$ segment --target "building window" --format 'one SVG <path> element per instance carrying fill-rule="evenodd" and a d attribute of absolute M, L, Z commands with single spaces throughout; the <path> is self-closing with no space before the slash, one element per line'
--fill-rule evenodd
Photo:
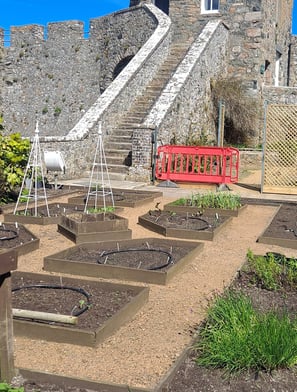
<path fill-rule="evenodd" d="M 215 13 L 219 11 L 219 0 L 202 0 L 201 4 L 202 8 L 202 13 Z"/>

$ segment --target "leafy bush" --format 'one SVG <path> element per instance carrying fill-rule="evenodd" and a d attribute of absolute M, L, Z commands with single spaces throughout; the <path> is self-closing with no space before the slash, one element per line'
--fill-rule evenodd
<path fill-rule="evenodd" d="M 0 134 L 0 143 L 1 147 L 0 152 L 0 202 L 5 203 L 14 198 L 17 187 L 21 185 L 24 175 L 24 170 L 27 164 L 30 148 L 30 141 L 26 139 L 22 139 L 20 133 L 16 133 L 8 136 L 4 136 Z"/>
<path fill-rule="evenodd" d="M 199 338 L 196 347 L 198 355 L 196 359 L 197 364 L 214 368 L 222 368 L 229 372 L 238 372 L 246 370 L 265 370 L 270 371 L 279 368 L 289 368 L 297 364 L 297 337 L 296 333 L 297 323 L 297 318 L 292 320 L 285 314 L 280 315 L 274 312 L 270 312 L 264 315 L 254 309 L 250 299 L 239 292 L 231 291 L 227 291 L 225 295 L 216 299 L 214 305 L 210 307 L 205 325 L 201 330 Z"/>

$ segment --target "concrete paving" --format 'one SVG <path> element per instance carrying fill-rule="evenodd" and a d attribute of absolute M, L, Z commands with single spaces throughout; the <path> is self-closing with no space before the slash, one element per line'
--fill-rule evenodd
<path fill-rule="evenodd" d="M 105 184 L 105 188 L 111 186 L 112 189 L 119 189 L 155 191 L 161 191 L 165 197 L 175 199 L 181 197 L 189 196 L 195 193 L 205 193 L 211 191 L 213 192 L 221 189 L 215 184 L 186 183 L 156 182 L 154 184 L 142 182 L 125 181 L 113 180 L 111 179 L 109 183 Z M 222 190 L 229 190 L 234 193 L 238 194 L 242 197 L 269 200 L 292 201 L 297 203 L 297 195 L 290 194 L 281 194 L 261 193 L 261 170 L 250 171 L 245 177 L 240 179 L 238 183 L 234 184 L 228 184 L 227 187 L 222 187 Z M 89 178 L 73 179 L 60 182 L 66 185 L 89 187 Z"/>

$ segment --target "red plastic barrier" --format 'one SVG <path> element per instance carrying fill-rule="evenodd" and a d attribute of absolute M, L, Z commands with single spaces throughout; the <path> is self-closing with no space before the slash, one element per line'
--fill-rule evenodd
<path fill-rule="evenodd" d="M 156 178 L 159 180 L 167 180 L 185 182 L 197 182 L 222 184 L 227 183 L 235 183 L 238 181 L 239 167 L 239 150 L 231 147 L 227 147 L 189 146 L 165 145 L 158 147 L 157 151 L 156 170 Z"/>

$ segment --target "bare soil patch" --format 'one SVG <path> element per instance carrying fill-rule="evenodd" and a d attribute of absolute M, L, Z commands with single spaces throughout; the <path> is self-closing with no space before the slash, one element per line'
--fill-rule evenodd
<path fill-rule="evenodd" d="M 279 208 L 268 227 L 260 237 L 261 241 L 267 240 L 270 238 L 276 242 L 279 240 L 280 242 L 283 240 L 288 240 L 288 247 L 290 244 L 292 248 L 297 248 L 297 205 L 295 204 L 283 203 Z"/>

